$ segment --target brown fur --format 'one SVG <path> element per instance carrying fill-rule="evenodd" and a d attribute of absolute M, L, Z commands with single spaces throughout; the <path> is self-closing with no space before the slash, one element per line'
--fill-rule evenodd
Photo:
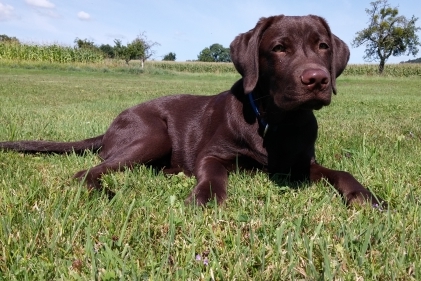
<path fill-rule="evenodd" d="M 345 68 L 349 58 L 349 50 L 345 43 L 332 34 L 325 20 L 317 16 L 291 17 L 281 15 L 261 19 L 253 29 L 236 37 L 231 44 L 231 57 L 236 68 L 243 77 L 228 91 L 212 96 L 176 95 L 156 99 L 132 107 L 124 111 L 114 120 L 105 134 L 91 139 L 70 143 L 34 141 L 0 142 L 0 148 L 28 152 L 50 152 L 63 153 L 88 149 L 98 150 L 103 162 L 97 166 L 76 173 L 75 177 L 86 182 L 90 188 L 101 188 L 100 178 L 103 174 L 142 163 L 160 166 L 167 173 L 182 171 L 197 178 L 197 185 L 185 201 L 204 204 L 215 197 L 219 204 L 227 197 L 227 173 L 237 165 L 246 168 L 261 168 L 272 174 L 288 175 L 292 181 L 318 181 L 325 179 L 341 193 L 347 203 L 368 201 L 374 204 L 379 204 L 378 200 L 352 176 L 347 172 L 331 170 L 317 164 L 315 160 L 315 143 L 317 136 L 317 123 L 313 111 L 330 104 L 332 92 L 336 93 L 336 79 Z M 259 113 L 255 112 L 248 97 L 251 92 Z M 265 133 L 266 123 L 269 127 Z"/>

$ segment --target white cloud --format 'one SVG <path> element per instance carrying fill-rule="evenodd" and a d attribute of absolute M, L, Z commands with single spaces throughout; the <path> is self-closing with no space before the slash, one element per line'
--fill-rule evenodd
<path fill-rule="evenodd" d="M 0 3 L 0 21 L 3 21 L 11 19 L 14 17 L 14 7 L 10 5 L 6 4 L 4 4 Z"/>
<path fill-rule="evenodd" d="M 25 0 L 26 3 L 33 8 L 35 12 L 39 15 L 43 17 L 58 18 L 60 18 L 60 16 L 57 12 L 55 8 L 55 4 L 54 4 L 48 0 Z"/>
<path fill-rule="evenodd" d="M 26 3 L 31 6 L 42 8 L 54 8 L 55 6 L 54 4 L 47 0 L 25 0 Z"/>
<path fill-rule="evenodd" d="M 53 18 L 60 18 L 60 16 L 56 11 L 51 9 L 52 10 L 48 9 L 37 9 L 36 12 L 41 16 Z"/>
<path fill-rule="evenodd" d="M 87 13 L 83 11 L 79 11 L 81 12 L 78 12 L 77 17 L 81 20 L 85 21 L 89 21 L 91 18 L 91 16 Z"/>

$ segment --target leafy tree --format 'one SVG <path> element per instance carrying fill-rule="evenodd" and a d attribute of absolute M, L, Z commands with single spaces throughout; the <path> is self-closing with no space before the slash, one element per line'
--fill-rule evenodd
<path fill-rule="evenodd" d="M 176 54 L 171 52 L 167 54 L 166 54 L 163 59 L 163 61 L 175 61 L 176 59 Z"/>
<path fill-rule="evenodd" d="M 144 62 L 152 56 L 155 52 L 153 49 L 153 47 L 161 45 L 157 42 L 149 41 L 147 38 L 147 37 L 145 32 L 143 32 L 139 34 L 135 40 L 136 42 L 136 40 L 142 43 L 143 47 L 143 52 L 140 56 L 141 63 L 143 69 L 144 63 Z"/>
<path fill-rule="evenodd" d="M 214 57 L 213 57 L 209 47 L 207 47 L 201 51 L 198 56 L 198 61 L 207 62 L 215 62 L 215 61 Z"/>
<path fill-rule="evenodd" d="M 121 40 L 117 39 L 115 39 L 114 42 L 115 46 L 113 47 L 114 53 L 114 57 L 118 59 L 123 59 L 128 65 L 128 63 L 131 59 L 127 46 L 123 45 Z"/>
<path fill-rule="evenodd" d="M 207 62 L 231 62 L 230 52 L 230 48 L 225 48 L 221 45 L 216 43 L 208 47 L 207 47 L 200 52 L 198 56 L 198 60 L 200 61 Z"/>
<path fill-rule="evenodd" d="M 141 61 L 142 69 L 144 65 L 144 62 L 152 56 L 156 52 L 152 48 L 160 44 L 156 42 L 148 41 L 146 36 L 144 32 L 139 35 L 130 43 L 125 46 L 122 44 L 121 40 L 117 39 L 114 40 L 115 45 L 113 49 L 114 49 L 114 53 L 116 58 L 123 59 L 128 64 L 130 60 L 137 59 Z"/>
<path fill-rule="evenodd" d="M 104 53 L 106 57 L 110 58 L 114 58 L 115 54 L 114 49 L 111 45 L 107 44 L 103 44 L 101 45 L 100 45 L 99 49 Z"/>
<path fill-rule="evenodd" d="M 84 49 L 82 48 L 89 49 L 98 49 L 97 45 L 96 47 L 94 43 L 94 42 L 87 39 L 81 39 L 76 37 L 74 41 L 75 45 L 75 48 Z"/>
<path fill-rule="evenodd" d="M 143 60 L 145 56 L 145 44 L 139 37 L 135 39 L 132 42 L 127 45 L 128 51 L 130 55 L 130 59 L 132 59 Z M 142 64 L 142 69 L 143 67 L 143 62 Z"/>
<path fill-rule="evenodd" d="M 1 35 L 0 36 L 0 42 L 16 43 L 20 44 L 18 43 L 20 43 L 18 39 L 15 37 L 10 37 L 4 34 L 3 34 Z"/>
<path fill-rule="evenodd" d="M 415 56 L 418 52 L 418 47 L 420 43 L 416 33 L 421 28 L 414 26 L 418 18 L 413 16 L 410 20 L 402 16 L 398 16 L 398 8 L 391 8 L 387 0 L 378 0 L 370 3 L 372 9 L 366 9 L 366 13 L 369 15 L 370 19 L 368 27 L 356 33 L 356 36 L 352 43 L 353 47 L 358 47 L 362 45 L 366 46 L 364 59 L 367 61 L 379 61 L 379 73 L 383 72 L 386 60 L 392 55 L 397 56 L 405 54 Z"/>

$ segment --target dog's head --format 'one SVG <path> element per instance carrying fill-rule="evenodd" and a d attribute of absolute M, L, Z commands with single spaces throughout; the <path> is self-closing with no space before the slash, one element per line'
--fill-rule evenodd
<path fill-rule="evenodd" d="M 318 109 L 330 103 L 332 92 L 336 94 L 336 79 L 346 67 L 349 57 L 349 49 L 343 41 L 331 33 L 329 26 L 323 18 L 311 15 L 300 17 L 280 15 L 261 19 L 253 29 L 236 37 L 230 46 L 232 60 L 238 72 L 242 75 L 245 94 L 255 91 L 265 95 L 269 94 L 277 108 L 285 110 L 300 109 Z"/>

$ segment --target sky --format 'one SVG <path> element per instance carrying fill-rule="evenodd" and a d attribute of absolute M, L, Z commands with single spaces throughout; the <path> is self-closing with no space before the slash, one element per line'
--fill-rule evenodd
<path fill-rule="evenodd" d="M 357 32 L 367 27 L 369 18 L 365 11 L 373 0 L 314 0 L 310 1 L 258 0 L 253 1 L 243 0 L 136 0 L 0 0 L 0 34 L 16 37 L 23 43 L 74 45 L 75 38 L 88 39 L 97 45 L 106 44 L 114 45 L 114 39 L 120 39 L 124 45 L 129 43 L 144 31 L 149 40 L 161 44 L 155 48 L 154 60 L 162 60 L 163 56 L 171 52 L 175 53 L 178 61 L 195 60 L 202 49 L 217 42 L 227 48 L 236 35 L 252 29 L 260 18 L 280 14 L 297 16 L 312 14 L 324 17 L 331 27 L 332 32 L 348 44 L 351 51 L 350 63 L 357 64 L 364 63 L 364 47 L 354 48 L 350 45 Z M 413 15 L 421 17 L 421 0 L 389 0 L 390 6 L 399 8 L 399 14 L 409 18 Z M 387 63 L 397 63 L 415 58 L 412 56 L 390 57 Z M 417 26 L 421 26 L 421 20 L 417 20 Z M 421 39 L 421 32 L 417 34 Z M 417 56 L 421 57 L 421 50 Z"/>

